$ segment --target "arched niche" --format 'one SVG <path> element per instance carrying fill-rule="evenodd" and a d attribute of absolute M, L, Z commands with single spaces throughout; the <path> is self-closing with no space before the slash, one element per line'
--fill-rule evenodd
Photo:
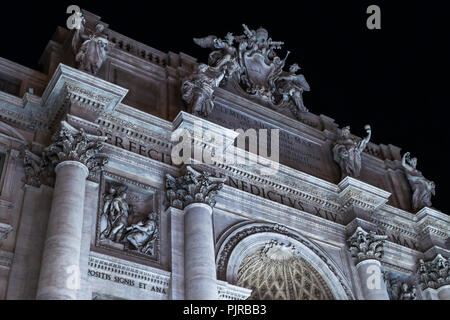
<path fill-rule="evenodd" d="M 261 222 L 245 222 L 232 227 L 230 231 L 225 233 L 218 242 L 220 245 L 217 251 L 216 262 L 218 279 L 226 281 L 232 284 L 236 284 L 238 280 L 238 270 L 245 258 L 253 254 L 271 241 L 287 244 L 290 244 L 296 248 L 297 255 L 311 266 L 324 282 L 331 292 L 334 299 L 341 300 L 351 300 L 355 298 L 342 272 L 321 248 L 298 233 L 281 225 Z"/>

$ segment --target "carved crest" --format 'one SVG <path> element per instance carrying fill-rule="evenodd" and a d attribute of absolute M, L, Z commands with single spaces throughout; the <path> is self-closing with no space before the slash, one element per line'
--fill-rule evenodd
<path fill-rule="evenodd" d="M 277 110 L 288 109 L 297 119 L 301 119 L 300 114 L 309 111 L 303 104 L 302 92 L 311 90 L 303 75 L 295 73 L 300 69 L 297 64 L 292 65 L 288 71 L 283 71 L 288 53 L 284 59 L 280 59 L 275 51 L 281 48 L 284 43 L 275 41 L 269 38 L 267 30 L 260 28 L 256 30 L 251 30 L 243 24 L 244 34 L 240 36 L 234 36 L 229 32 L 224 40 L 212 35 L 202 38 L 195 38 L 194 42 L 201 47 L 213 50 L 210 54 L 208 62 L 210 69 L 225 75 L 218 86 L 230 83 L 230 88 L 239 88 L 238 90 L 246 92 L 249 96 L 267 103 L 272 108 Z M 206 116 L 211 112 L 212 108 L 206 113 L 201 113 Z M 189 103 L 189 99 L 184 100 Z"/>

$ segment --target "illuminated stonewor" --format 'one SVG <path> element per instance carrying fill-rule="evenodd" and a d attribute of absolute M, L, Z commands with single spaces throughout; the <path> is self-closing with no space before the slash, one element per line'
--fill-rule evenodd
<path fill-rule="evenodd" d="M 378 132 L 361 122 L 368 135 L 363 138 L 353 135 L 348 127 L 340 127 L 329 117 L 320 114 L 320 106 L 304 105 L 303 98 L 311 88 L 295 61 L 290 61 L 283 42 L 270 39 L 270 31 L 258 26 L 238 25 L 226 35 L 195 38 L 193 43 L 211 51 L 208 61 L 199 61 L 185 54 L 164 53 L 114 31 L 96 15 L 83 10 L 79 29 L 58 28 L 41 57 L 41 71 L 35 71 L 0 57 L 0 299 L 341 299 L 450 299 L 449 254 L 450 217 L 432 206 L 432 196 L 440 187 L 426 179 L 415 159 L 395 146 L 371 143 L 370 138 Z M 180 149 L 181 137 L 190 148 Z M 279 150 L 279 161 L 269 152 Z"/>
<path fill-rule="evenodd" d="M 237 284 L 246 288 L 252 289 L 252 294 L 249 299 L 260 300 L 329 300 L 333 299 L 331 292 L 322 278 L 307 262 L 299 256 L 294 247 L 273 241 L 275 242 L 270 242 L 260 249 L 245 258 L 239 269 Z"/>

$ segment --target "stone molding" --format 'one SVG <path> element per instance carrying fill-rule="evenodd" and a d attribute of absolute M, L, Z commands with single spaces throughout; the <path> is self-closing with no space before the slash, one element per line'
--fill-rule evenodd
<path fill-rule="evenodd" d="M 382 206 L 387 203 L 388 199 L 391 194 L 388 192 L 353 178 L 347 176 L 338 185 L 341 190 L 338 197 L 338 202 L 342 205 L 341 210 L 344 211 L 353 206 L 365 210 L 372 212 L 377 210 Z"/>

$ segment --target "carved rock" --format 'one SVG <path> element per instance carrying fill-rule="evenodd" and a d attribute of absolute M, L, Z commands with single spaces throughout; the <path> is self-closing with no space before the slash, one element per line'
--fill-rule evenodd
<path fill-rule="evenodd" d="M 209 56 L 208 62 L 210 70 L 224 75 L 220 77 L 213 77 L 217 87 L 229 82 L 231 86 L 247 93 L 250 98 L 261 100 L 277 111 L 289 110 L 295 118 L 300 119 L 300 113 L 309 111 L 303 104 L 302 92 L 311 90 L 303 75 L 296 73 L 300 68 L 297 64 L 293 64 L 288 71 L 283 71 L 287 56 L 282 61 L 274 51 L 281 48 L 283 42 L 272 41 L 266 29 L 262 28 L 251 30 L 244 24 L 244 35 L 234 36 L 229 32 L 224 40 L 212 35 L 202 38 L 194 38 L 194 42 L 201 47 L 213 50 Z M 199 90 L 203 94 L 197 94 L 205 100 L 205 95 L 211 103 L 212 92 L 210 92 L 211 85 L 204 85 L 204 88 Z M 183 83 L 182 91 L 184 100 L 189 101 L 190 94 L 186 94 L 194 85 Z M 192 77 L 198 78 L 198 70 Z M 212 108 L 214 104 L 210 103 L 208 107 Z"/>
<path fill-rule="evenodd" d="M 218 71 L 204 64 L 199 64 L 195 73 L 194 73 L 182 83 L 182 98 L 190 107 L 193 113 L 193 114 L 206 117 L 211 113 L 214 107 L 213 97 L 214 89 L 218 87 L 225 74 L 225 70 Z"/>
<path fill-rule="evenodd" d="M 106 59 L 111 48 L 112 44 L 108 39 L 108 37 L 104 32 L 104 26 L 101 24 L 97 24 L 94 32 L 87 32 L 85 29 L 85 19 L 82 17 L 80 29 L 76 30 L 72 39 L 72 48 L 75 55 L 75 59 L 78 69 L 87 72 L 91 74 L 96 75 L 100 69 L 103 63 Z"/>
<path fill-rule="evenodd" d="M 371 259 L 381 260 L 383 258 L 384 250 L 383 245 L 388 236 L 382 235 L 377 235 L 374 231 L 367 232 L 360 227 L 358 227 L 352 236 L 348 238 L 349 250 L 353 258 L 356 258 L 357 262 L 358 263 L 364 260 Z"/>
<path fill-rule="evenodd" d="M 420 259 L 418 263 L 417 274 L 419 282 L 423 290 L 429 288 L 437 289 L 438 288 L 450 284 L 450 259 L 444 257 L 439 253 L 433 260 L 426 262 L 424 260 Z"/>
<path fill-rule="evenodd" d="M 227 178 L 221 178 L 213 177 L 207 172 L 199 172 L 195 170 L 190 166 L 186 166 L 186 174 L 178 178 L 175 178 L 169 174 L 166 174 L 166 193 L 170 206 L 181 209 L 192 203 L 204 203 L 214 207 L 215 203 L 214 197 L 217 195 L 218 191 L 222 189 L 223 185 Z"/>
<path fill-rule="evenodd" d="M 64 121 L 61 121 L 61 130 L 52 137 L 52 144 L 43 151 L 43 160 L 46 164 L 54 167 L 59 163 L 65 161 L 75 161 L 80 162 L 91 170 L 95 170 L 107 163 L 106 158 L 99 158 L 99 154 L 103 147 L 103 143 L 107 140 L 105 137 L 91 135 L 85 133 L 83 129 L 77 130 Z"/>
<path fill-rule="evenodd" d="M 350 135 L 350 126 L 344 127 L 341 131 L 340 136 L 335 144 L 333 148 L 333 157 L 334 161 L 338 164 L 341 170 L 341 175 L 342 179 L 348 176 L 356 178 L 359 177 L 361 169 L 361 154 L 365 148 L 370 139 L 371 135 L 371 129 L 369 125 L 366 125 L 365 128 L 368 134 L 367 137 L 360 141 Z"/>
<path fill-rule="evenodd" d="M 385 280 L 388 293 L 391 300 L 417 300 L 417 290 L 416 285 L 413 284 L 413 280 L 410 278 L 401 277 L 391 272 L 387 272 L 384 276 L 384 280 Z"/>
<path fill-rule="evenodd" d="M 428 180 L 423 176 L 421 172 L 416 169 L 417 163 L 417 158 L 410 159 L 410 153 L 408 152 L 403 155 L 402 161 L 402 165 L 413 193 L 412 198 L 412 209 L 416 211 L 421 209 L 424 207 L 432 207 L 431 199 L 431 195 L 435 195 L 435 182 Z"/>

